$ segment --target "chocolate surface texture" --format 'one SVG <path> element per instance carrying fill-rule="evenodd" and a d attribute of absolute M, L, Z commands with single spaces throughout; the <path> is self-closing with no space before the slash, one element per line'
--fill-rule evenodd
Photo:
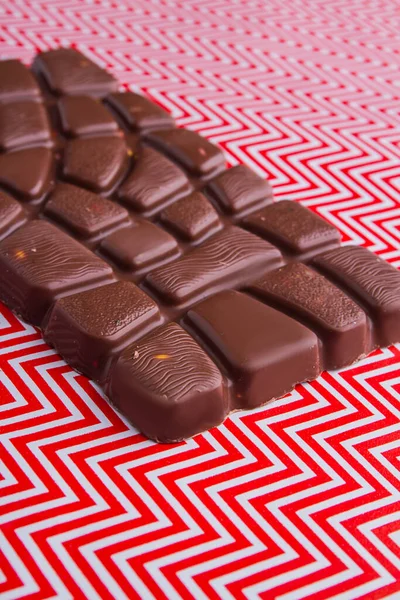
<path fill-rule="evenodd" d="M 227 169 L 223 152 L 213 143 L 194 132 L 177 127 L 172 116 L 149 99 L 132 92 L 120 92 L 113 76 L 75 50 L 62 48 L 37 55 L 30 69 L 16 60 L 0 61 L 0 299 L 23 319 L 41 328 L 46 339 L 73 368 L 99 382 L 113 405 L 147 436 L 161 442 L 177 442 L 220 424 L 232 410 L 254 408 L 291 391 L 296 384 L 317 378 L 323 369 L 344 368 L 373 350 L 400 341 L 400 272 L 364 248 L 340 245 L 340 234 L 333 226 L 300 204 L 286 200 L 274 202 L 270 184 L 243 164 Z"/>

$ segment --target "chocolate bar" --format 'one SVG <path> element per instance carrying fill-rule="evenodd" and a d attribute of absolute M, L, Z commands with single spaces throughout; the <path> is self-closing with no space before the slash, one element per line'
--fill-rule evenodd
<path fill-rule="evenodd" d="M 367 250 L 353 246 L 341 246 L 339 230 L 300 204 L 286 199 L 275 203 L 270 183 L 242 164 L 226 169 L 224 154 L 217 146 L 193 131 L 177 127 L 172 116 L 150 99 L 129 91 L 118 92 L 118 83 L 111 75 L 76 50 L 62 48 L 38 54 L 30 70 L 15 59 L 0 63 L 0 298 L 20 317 L 41 328 L 46 341 L 75 369 L 99 383 L 113 405 L 147 436 L 162 443 L 179 441 L 220 424 L 232 410 L 254 408 L 291 391 L 296 384 L 316 378 L 322 370 L 342 368 L 369 354 L 373 349 L 400 341 L 400 272 Z"/>

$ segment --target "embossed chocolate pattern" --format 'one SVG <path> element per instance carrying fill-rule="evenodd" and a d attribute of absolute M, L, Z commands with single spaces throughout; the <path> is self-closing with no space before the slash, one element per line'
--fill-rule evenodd
<path fill-rule="evenodd" d="M 314 264 L 325 274 L 355 297 L 368 311 L 374 323 L 374 332 L 375 344 L 379 346 L 387 346 L 400 340 L 400 272 L 392 266 L 370 252 L 365 248 L 347 246 L 323 253 L 314 259 Z"/>
<path fill-rule="evenodd" d="M 95 137 L 70 140 L 67 144 L 64 156 L 63 176 L 76 184 L 90 189 L 96 192 L 106 192 L 111 190 L 127 170 L 129 163 L 129 153 L 124 140 L 118 137 Z"/>
<path fill-rule="evenodd" d="M 400 273 L 363 248 L 339 248 L 340 232 L 311 211 L 292 201 L 273 203 L 269 184 L 242 164 L 227 170 L 222 150 L 193 131 L 175 127 L 172 117 L 149 100 L 131 92 L 117 93 L 117 80 L 74 49 L 57 49 L 37 55 L 33 68 L 45 93 L 41 95 L 29 70 L 16 61 L 0 62 L 0 189 L 0 298 L 20 316 L 43 329 L 46 338 L 73 367 L 97 380 L 108 394 L 112 403 L 145 434 L 159 441 L 177 441 L 219 424 L 233 410 L 258 406 L 291 390 L 296 383 L 316 377 L 323 367 L 344 367 L 377 346 L 400 341 Z"/>
<path fill-rule="evenodd" d="M 174 304 L 181 304 L 200 295 L 206 296 L 220 289 L 241 285 L 265 271 L 279 265 L 281 261 L 281 255 L 276 248 L 247 232 L 236 227 L 230 227 L 217 234 L 175 262 L 152 271 L 146 278 L 146 281 L 164 301 Z"/>
<path fill-rule="evenodd" d="M 160 216 L 162 223 L 168 226 L 181 237 L 188 240 L 197 240 L 210 233 L 215 232 L 222 227 L 222 225 L 217 212 L 204 195 L 196 191 L 189 195 L 173 203 L 163 210 Z"/>
<path fill-rule="evenodd" d="M 56 299 L 79 289 L 86 289 L 112 280 L 113 276 L 111 268 L 79 243 L 49 223 L 42 221 L 33 221 L 19 229 L 0 243 L 0 299 L 9 305 L 24 319 L 36 325 L 40 324 L 47 310 Z"/>
<path fill-rule="evenodd" d="M 268 206 L 259 212 L 244 219 L 244 225 L 254 232 L 275 244 L 285 247 L 288 251 L 297 255 L 310 254 L 321 251 L 325 248 L 340 245 L 340 234 L 335 228 L 320 217 L 300 204 L 286 200 L 284 200 Z"/>
<path fill-rule="evenodd" d="M 89 239 L 103 235 L 119 226 L 130 224 L 128 212 L 124 208 L 113 202 L 86 190 L 67 183 L 58 183 L 45 206 L 44 214 L 58 222 L 81 238 Z"/>
<path fill-rule="evenodd" d="M 161 316 L 157 304 L 133 283 L 125 281 L 121 281 L 75 294 L 57 300 L 43 325 L 45 338 L 72 366 L 93 379 L 101 381 L 106 377 L 112 357 L 135 339 L 161 323 Z M 95 305 L 98 310 L 92 310 Z"/>
<path fill-rule="evenodd" d="M 218 202 L 225 211 L 234 214 L 240 214 L 249 210 L 254 210 L 270 203 L 273 201 L 272 189 L 269 183 L 264 179 L 260 177 L 245 165 L 239 165 L 224 171 L 209 182 L 206 189 Z"/>
<path fill-rule="evenodd" d="M 196 133 L 192 131 L 184 129 L 170 129 L 168 130 L 158 130 L 147 134 L 146 139 L 156 148 L 180 164 L 192 174 L 195 176 L 202 176 L 222 170 L 225 164 L 225 159 L 221 150 L 216 146 Z"/>
<path fill-rule="evenodd" d="M 371 350 L 366 315 L 358 305 L 327 279 L 302 263 L 292 263 L 266 274 L 263 278 L 253 283 L 249 289 L 257 296 L 301 321 L 316 332 L 324 340 L 324 369 L 336 369 L 350 364 Z"/>
<path fill-rule="evenodd" d="M 149 437 L 163 442 L 176 441 L 195 434 L 220 423 L 227 414 L 228 407 L 224 397 L 223 380 L 221 374 L 208 356 L 192 338 L 177 323 L 171 323 L 152 332 L 123 351 L 111 373 L 109 393 L 118 408 Z"/>
<path fill-rule="evenodd" d="M 144 147 L 138 149 L 138 155 L 132 171 L 119 188 L 117 197 L 128 206 L 141 213 L 152 214 L 160 205 L 164 205 L 170 201 L 175 200 L 189 193 L 191 187 L 185 174 L 173 163 L 152 148 Z"/>

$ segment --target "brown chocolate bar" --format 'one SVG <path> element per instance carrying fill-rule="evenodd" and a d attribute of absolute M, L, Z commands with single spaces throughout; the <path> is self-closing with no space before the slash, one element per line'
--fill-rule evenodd
<path fill-rule="evenodd" d="M 222 150 L 197 133 L 176 127 L 173 117 L 149 99 L 132 92 L 117 92 L 118 84 L 112 76 L 74 49 L 59 49 L 37 55 L 30 70 L 15 60 L 0 62 L 0 298 L 22 318 L 41 328 L 45 338 L 72 367 L 99 382 L 112 402 L 135 426 L 152 439 L 166 442 L 184 439 L 221 423 L 232 410 L 253 408 L 291 391 L 296 384 L 316 378 L 322 370 L 346 367 L 378 347 L 400 341 L 400 272 L 364 248 L 340 245 L 340 232 L 313 212 L 290 200 L 274 202 L 270 184 L 243 164 L 227 169 Z"/>

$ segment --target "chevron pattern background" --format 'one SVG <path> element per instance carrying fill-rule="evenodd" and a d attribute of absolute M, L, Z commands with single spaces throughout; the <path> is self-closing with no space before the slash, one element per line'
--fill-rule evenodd
<path fill-rule="evenodd" d="M 37 330 L 22 323 L 0 305 L 0 599 L 56 599 L 252 599 L 308 600 L 400 599 L 400 347 L 389 348 L 344 371 L 322 375 L 316 382 L 299 387 L 291 395 L 260 410 L 232 415 L 221 427 L 178 446 L 156 445 L 129 428 L 90 381 L 72 371 L 42 340 Z M 0 0 L 0 55 L 29 61 L 35 51 L 71 43 L 114 72 L 125 87 L 144 92 L 174 113 L 180 124 L 199 131 L 224 147 L 231 165 L 242 161 L 270 179 L 277 197 L 288 196 L 307 205 L 339 227 L 345 241 L 365 245 L 400 267 L 400 2 L 394 0 Z"/>

